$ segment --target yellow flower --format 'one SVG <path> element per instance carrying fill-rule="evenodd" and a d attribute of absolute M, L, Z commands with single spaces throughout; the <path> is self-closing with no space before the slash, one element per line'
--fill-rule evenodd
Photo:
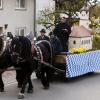
<path fill-rule="evenodd" d="M 69 51 L 71 51 L 71 53 L 81 53 L 87 51 L 87 49 L 85 48 L 73 48 Z"/>

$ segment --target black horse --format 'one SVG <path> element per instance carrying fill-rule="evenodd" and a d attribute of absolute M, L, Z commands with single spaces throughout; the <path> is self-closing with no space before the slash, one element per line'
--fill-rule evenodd
<path fill-rule="evenodd" d="M 31 55 L 33 55 L 33 59 L 35 57 L 40 61 L 34 60 L 34 65 L 37 66 L 36 70 L 37 68 L 36 73 L 37 77 L 39 77 L 40 78 L 42 83 L 44 87 L 44 89 L 48 89 L 49 87 L 49 82 L 50 78 L 51 70 L 48 66 L 40 62 L 42 62 L 42 61 L 46 62 L 50 64 L 52 63 L 52 50 L 50 42 L 49 42 L 45 40 L 40 40 L 42 41 L 39 41 L 32 45 L 32 47 L 35 49 L 33 51 L 35 52 Z"/>
<path fill-rule="evenodd" d="M 23 98 L 24 97 L 23 95 L 25 91 L 25 87 L 28 82 L 29 85 L 28 92 L 32 92 L 33 90 L 33 86 L 31 80 L 31 75 L 34 70 L 40 70 L 40 78 L 42 83 L 44 87 L 44 89 L 48 89 L 49 87 L 49 78 L 51 70 L 51 69 L 42 63 L 39 62 L 34 59 L 34 57 L 36 57 L 40 59 L 38 60 L 49 62 L 47 63 L 51 63 L 52 57 L 52 51 L 51 44 L 47 41 L 45 40 L 39 41 L 36 43 L 31 45 L 31 43 L 29 39 L 25 37 L 21 36 L 13 38 L 12 42 L 11 43 L 11 59 L 15 68 L 20 68 L 22 69 L 17 71 L 17 76 L 16 78 L 19 84 L 20 86 L 21 84 L 21 90 L 19 94 L 19 98 Z M 34 55 L 32 52 L 32 46 L 34 49 Z"/>
<path fill-rule="evenodd" d="M 0 92 L 4 92 L 4 84 L 2 78 L 2 74 L 5 70 L 6 71 L 7 68 L 12 66 L 12 63 L 10 53 L 8 49 L 1 54 L 3 55 L 0 55 Z"/>
<path fill-rule="evenodd" d="M 33 86 L 31 80 L 31 78 L 30 78 L 34 68 L 32 64 L 32 60 L 31 47 L 31 43 L 29 39 L 25 37 L 20 36 L 18 37 L 14 37 L 11 42 L 10 46 L 6 46 L 8 47 L 3 51 L 1 49 L 0 51 L 2 51 L 0 56 L 0 92 L 3 92 L 4 90 L 4 84 L 2 78 L 2 73 L 9 67 L 14 66 L 16 68 L 20 68 L 20 70 L 16 70 L 16 78 L 18 83 L 18 87 L 21 87 L 21 90 L 18 96 L 20 98 L 24 98 L 25 87 L 27 83 L 29 84 L 28 89 L 28 91 L 26 92 L 31 93 L 33 92 Z M 3 45 L 3 41 L 1 37 L 0 40 Z M 2 45 L 0 48 L 2 49 L 3 47 Z"/>
<path fill-rule="evenodd" d="M 33 91 L 33 86 L 31 80 L 31 75 L 34 69 L 32 58 L 31 47 L 31 43 L 29 39 L 25 37 L 21 36 L 17 36 L 19 37 L 15 37 L 12 39 L 11 46 L 11 60 L 15 68 L 21 68 L 21 70 L 17 70 L 16 73 L 16 75 L 17 73 L 16 78 L 18 82 L 18 86 L 21 87 L 21 90 L 19 94 L 19 98 L 24 98 L 25 87 L 27 83 L 29 84 L 28 91 L 30 93 L 34 92 Z"/>
<path fill-rule="evenodd" d="M 4 84 L 2 78 L 2 74 L 7 68 L 12 66 L 12 63 L 10 53 L 8 48 L 6 48 L 5 44 L 4 46 L 4 42 L 1 36 L 0 38 L 0 92 L 3 92 L 4 90 Z"/>

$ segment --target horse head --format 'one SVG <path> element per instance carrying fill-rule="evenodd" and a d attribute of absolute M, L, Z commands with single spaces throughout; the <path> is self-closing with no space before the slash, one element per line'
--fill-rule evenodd
<path fill-rule="evenodd" d="M 31 43 L 29 39 L 23 36 L 16 36 L 18 37 L 14 37 L 11 42 L 11 57 L 13 62 L 15 63 L 22 62 L 26 60 L 29 60 L 31 56 Z"/>
<path fill-rule="evenodd" d="M 17 63 L 19 62 L 20 58 L 21 51 L 22 49 L 22 45 L 19 39 L 19 37 L 14 37 L 11 42 L 11 54 L 12 62 Z"/>

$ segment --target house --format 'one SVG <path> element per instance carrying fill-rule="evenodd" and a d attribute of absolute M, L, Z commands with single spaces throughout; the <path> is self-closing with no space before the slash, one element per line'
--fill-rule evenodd
<path fill-rule="evenodd" d="M 8 25 L 7 31 L 13 33 L 15 35 L 24 35 L 31 31 L 34 32 L 34 25 L 35 27 L 34 22 L 34 17 L 35 9 L 34 11 L 35 4 L 35 0 L 0 0 L 0 27 L 3 27 L 3 29 L 5 25 Z"/>
<path fill-rule="evenodd" d="M 87 49 L 89 49 L 87 50 L 92 49 L 92 38 L 91 31 L 87 29 L 83 26 L 80 26 L 74 25 L 72 29 L 72 31 L 69 38 L 69 50 L 72 48 L 78 48 L 82 47 Z"/>

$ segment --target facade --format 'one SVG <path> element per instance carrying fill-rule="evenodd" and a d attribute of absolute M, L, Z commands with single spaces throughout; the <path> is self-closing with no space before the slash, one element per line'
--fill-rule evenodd
<path fill-rule="evenodd" d="M 75 26 L 77 25 L 73 26 L 72 31 L 69 38 L 69 50 L 72 48 L 78 48 L 83 47 L 81 48 L 86 48 L 87 50 L 92 49 L 92 38 L 91 31 L 87 30 L 84 26 Z"/>
<path fill-rule="evenodd" d="M 0 0 L 0 27 L 3 27 L 3 29 L 5 25 L 8 25 L 7 31 L 10 32 L 15 35 L 21 35 L 25 34 L 24 35 L 30 32 L 30 31 L 35 32 L 33 31 L 34 29 L 34 19 L 33 21 L 34 17 L 34 0 Z"/>

